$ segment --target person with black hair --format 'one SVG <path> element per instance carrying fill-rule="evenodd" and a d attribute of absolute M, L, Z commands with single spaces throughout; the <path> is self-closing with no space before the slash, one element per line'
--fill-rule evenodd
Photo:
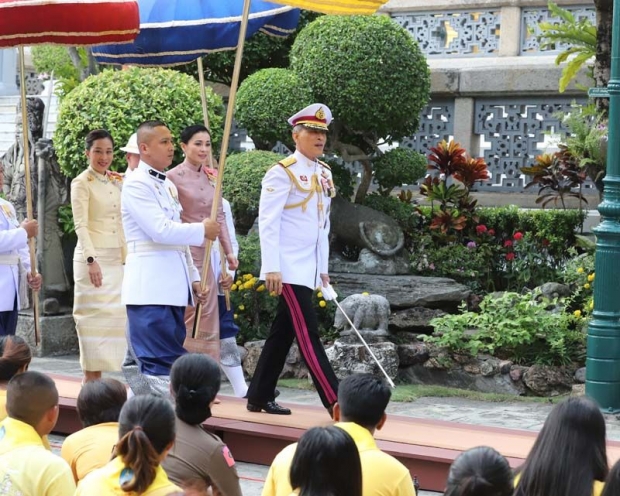
<path fill-rule="evenodd" d="M 75 481 L 78 482 L 92 471 L 103 466 L 110 460 L 113 448 L 118 439 L 118 419 L 122 408 L 127 399 L 127 391 L 125 385 L 115 379 L 104 378 L 94 381 L 90 381 L 83 386 L 77 398 L 77 413 L 84 428 L 68 436 L 62 444 L 61 455 L 70 465 Z"/>
<path fill-rule="evenodd" d="M 13 335 L 0 337 L 0 420 L 6 419 L 6 390 L 3 386 L 14 376 L 27 370 L 32 358 L 32 353 L 30 348 L 23 338 Z"/>
<path fill-rule="evenodd" d="M 129 384 L 135 394 L 150 392 L 162 395 L 169 395 L 169 373 L 174 361 L 186 352 L 184 345 L 186 334 L 184 316 L 186 307 L 198 301 L 203 305 L 207 300 L 208 294 L 201 290 L 200 275 L 193 263 L 189 246 L 203 246 L 206 237 L 214 241 L 220 233 L 219 224 L 208 219 L 191 223 L 181 223 L 181 208 L 177 189 L 164 172 L 171 164 L 174 154 L 174 146 L 171 132 L 162 121 L 146 121 L 137 128 L 137 141 L 141 159 L 139 165 L 125 180 L 122 193 L 121 208 L 128 251 L 122 290 L 122 300 L 127 309 L 128 323 L 128 347 L 139 365 L 139 373 Z"/>
<path fill-rule="evenodd" d="M 291 464 L 290 475 L 291 486 L 301 496 L 362 496 L 362 471 L 359 453 L 355 441 L 347 432 L 334 426 L 312 428 L 302 435 L 299 441 Z"/>
<path fill-rule="evenodd" d="M 80 349 L 80 362 L 85 382 L 100 378 L 102 371 L 119 371 L 125 354 L 126 346 L 125 332 L 126 318 L 125 310 L 121 303 L 121 289 L 123 278 L 126 249 L 120 214 L 122 175 L 109 170 L 114 158 L 114 142 L 110 133 L 102 128 L 88 132 L 85 142 L 85 151 L 89 166 L 71 182 L 71 202 L 76 234 L 78 239 L 73 258 L 74 276 L 75 283 L 73 312 Z"/>
<path fill-rule="evenodd" d="M 174 183 L 178 191 L 179 201 L 182 207 L 181 220 L 185 223 L 200 222 L 211 217 L 213 205 L 216 199 L 215 185 L 217 172 L 210 163 L 211 137 L 209 130 L 204 125 L 193 125 L 185 128 L 180 134 L 181 145 L 185 159 L 166 175 Z M 209 269 L 207 278 L 208 296 L 207 301 L 203 307 L 197 335 L 201 340 L 202 352 L 206 353 L 219 362 L 220 358 L 220 348 L 218 296 L 218 285 L 222 285 L 223 289 L 229 289 L 232 285 L 232 278 L 225 272 L 217 281 L 213 271 Z M 228 266 L 231 270 L 235 270 L 238 264 L 232 245 L 223 209 L 221 194 L 218 199 L 217 220 L 220 230 L 216 246 L 222 245 Z M 204 245 L 190 247 L 194 265 L 202 272 L 205 249 Z M 185 321 L 188 332 L 192 332 L 196 307 L 188 306 L 185 313 Z"/>
<path fill-rule="evenodd" d="M 595 401 L 586 397 L 571 397 L 555 406 L 547 418 L 530 452 L 515 478 L 515 496 L 600 496 L 608 470 L 606 447 L 606 429 L 604 417 Z"/>
<path fill-rule="evenodd" d="M 164 468 L 172 481 L 183 486 L 192 486 L 203 485 L 210 488 L 214 496 L 242 496 L 234 460 L 228 448 L 219 437 L 204 430 L 201 424 L 211 417 L 211 408 L 220 387 L 221 376 L 218 364 L 209 355 L 197 354 L 187 354 L 177 360 L 171 369 L 171 392 L 175 399 L 176 425 L 177 434 L 174 446 L 163 463 Z"/>
<path fill-rule="evenodd" d="M 51 432 L 56 424 L 59 412 L 58 401 L 59 397 L 54 381 L 41 372 L 27 371 L 16 375 L 9 382 L 7 388 L 7 409 L 8 417 L 0 423 L 0 477 L 2 494 L 18 494 L 44 496 L 58 496 L 71 495 L 75 490 L 75 484 L 69 467 L 63 459 L 51 453 L 42 439 Z"/>
<path fill-rule="evenodd" d="M 409 470 L 400 462 L 378 448 L 373 437 L 375 430 L 380 430 L 387 420 L 386 409 L 391 396 L 391 388 L 381 379 L 369 374 L 354 374 L 342 380 L 338 389 L 338 400 L 333 409 L 335 426 L 347 432 L 354 440 L 359 452 L 363 477 L 363 496 L 415 496 L 414 486 Z M 269 470 L 261 496 L 290 496 L 293 489 L 289 479 L 290 467 L 298 446 L 297 444 L 292 444 L 283 449 L 275 458 Z"/>
<path fill-rule="evenodd" d="M 444 496 L 512 496 L 514 488 L 513 481 L 513 473 L 507 461 L 502 455 L 492 448 L 483 446 L 470 449 L 460 454 L 451 465 Z"/>
<path fill-rule="evenodd" d="M 617 461 L 613 466 L 609 472 L 606 478 L 603 491 L 602 490 L 601 496 L 618 496 L 620 493 L 620 461 Z"/>
<path fill-rule="evenodd" d="M 115 496 L 125 493 L 137 494 L 147 496 L 166 496 L 179 492 L 180 488 L 169 480 L 161 464 L 175 441 L 175 417 L 171 404 L 167 399 L 149 394 L 145 394 L 133 397 L 125 403 L 120 413 L 119 422 L 119 438 L 114 451 L 114 458 L 103 467 L 95 470 L 89 474 L 79 483 L 75 496 Z"/>

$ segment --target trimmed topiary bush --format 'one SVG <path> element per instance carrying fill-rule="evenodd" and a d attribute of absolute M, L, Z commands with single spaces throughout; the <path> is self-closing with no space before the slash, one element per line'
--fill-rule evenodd
<path fill-rule="evenodd" d="M 416 151 L 405 148 L 396 148 L 386 152 L 373 160 L 374 175 L 375 181 L 380 185 L 380 193 L 384 196 L 389 196 L 394 188 L 402 186 L 403 184 L 412 185 L 425 176 L 427 172 L 427 160 L 424 155 Z"/>
<path fill-rule="evenodd" d="M 203 122 L 198 81 L 175 70 L 131 68 L 123 71 L 108 70 L 87 79 L 63 99 L 60 109 L 57 128 L 54 137 L 54 145 L 60 166 L 66 175 L 74 177 L 87 167 L 87 162 L 84 153 L 84 139 L 90 130 L 101 128 L 108 129 L 114 138 L 116 147 L 124 146 L 130 136 L 144 120 L 158 119 L 164 121 L 170 128 L 175 139 L 186 126 Z M 210 127 L 213 133 L 214 151 L 219 152 L 219 145 L 221 141 L 224 110 L 221 98 L 207 88 Z M 126 163 L 122 153 L 117 153 L 111 170 L 125 170 Z M 182 160 L 180 146 L 176 151 L 174 164 Z"/>
<path fill-rule="evenodd" d="M 239 124 L 247 129 L 249 135 L 258 149 L 271 150 L 279 139 L 290 147 L 294 147 L 291 136 L 291 126 L 287 123 L 288 118 L 313 102 L 312 92 L 309 86 L 295 73 L 286 69 L 273 68 L 262 70 L 248 77 L 239 88 L 236 105 L 236 118 Z"/>
<path fill-rule="evenodd" d="M 263 151 L 250 151 L 231 155 L 227 160 L 225 176 L 223 183 L 223 195 L 231 204 L 236 229 L 241 235 L 245 235 L 252 226 L 257 217 L 261 190 L 261 182 L 268 169 L 284 158 L 284 155 Z"/>

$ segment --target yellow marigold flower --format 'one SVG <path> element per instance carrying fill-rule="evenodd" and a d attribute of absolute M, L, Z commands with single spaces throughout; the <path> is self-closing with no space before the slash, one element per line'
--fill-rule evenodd
<path fill-rule="evenodd" d="M 246 282 L 243 285 L 245 289 L 250 289 L 254 286 L 254 282 L 250 280 Z"/>
<path fill-rule="evenodd" d="M 593 310 L 594 306 L 594 303 L 592 299 L 589 304 L 589 309 L 592 310 Z"/>
<path fill-rule="evenodd" d="M 239 305 L 238 308 L 241 312 L 242 311 L 245 310 L 245 306 L 242 304 L 243 305 Z"/>
<path fill-rule="evenodd" d="M 238 314 L 234 314 L 233 316 L 235 320 L 236 319 L 238 318 Z"/>
<path fill-rule="evenodd" d="M 319 302 L 319 306 L 322 308 L 326 307 L 327 303 L 323 300 Z"/>
<path fill-rule="evenodd" d="M 273 297 L 277 296 L 276 292 L 274 291 L 272 291 L 268 294 Z"/>
<path fill-rule="evenodd" d="M 319 298 L 323 298 L 323 296 L 322 292 L 319 291 L 317 294 L 318 299 Z"/>
<path fill-rule="evenodd" d="M 573 313 L 575 317 L 580 318 L 582 314 L 581 310 L 575 310 Z"/>
<path fill-rule="evenodd" d="M 580 274 L 582 274 L 584 271 L 585 270 L 581 267 L 577 269 L 577 273 Z"/>
<path fill-rule="evenodd" d="M 232 291 L 236 291 L 237 289 L 237 284 L 233 284 L 230 289 Z"/>
<path fill-rule="evenodd" d="M 251 274 L 246 274 L 242 276 L 243 280 L 244 281 L 248 281 L 253 278 L 253 275 Z"/>
<path fill-rule="evenodd" d="M 369 293 L 367 292 L 363 292 L 362 295 L 365 296 L 369 296 Z"/>
<path fill-rule="evenodd" d="M 262 284 L 256 288 L 257 293 L 258 292 L 262 292 L 265 291 L 266 288 L 264 284 Z"/>
<path fill-rule="evenodd" d="M 595 278 L 595 274 L 593 273 L 589 275 L 588 276 L 587 278 L 589 282 L 592 282 Z"/>
<path fill-rule="evenodd" d="M 590 289 L 591 287 L 592 286 L 588 283 L 585 283 L 583 287 L 586 289 Z"/>

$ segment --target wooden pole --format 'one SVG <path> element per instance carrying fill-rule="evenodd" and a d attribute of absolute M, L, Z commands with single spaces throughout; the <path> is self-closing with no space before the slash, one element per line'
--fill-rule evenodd
<path fill-rule="evenodd" d="M 27 103 L 25 73 L 25 62 L 23 45 L 18 47 L 19 54 L 20 74 L 21 105 L 22 123 L 22 129 L 24 161 L 26 197 L 27 216 L 28 220 L 33 220 L 33 204 L 31 178 L 29 135 L 29 129 L 27 111 Z M 40 342 L 39 317 L 39 303 L 38 292 L 33 291 L 34 330 L 35 338 L 35 345 L 38 346 Z M 32 237 L 28 240 L 31 268 L 31 275 L 36 277 L 37 271 L 36 246 L 36 239 Z"/>
<path fill-rule="evenodd" d="M 211 214 L 211 220 L 216 221 L 218 205 L 221 192 L 226 160 L 233 120 L 237 89 L 240 77 L 241 64 L 249 16 L 251 0 L 244 0 L 244 4 L 234 67 L 230 89 L 228 105 L 221 148 L 220 159 L 214 197 Z M 210 263 L 211 248 L 213 243 L 211 240 L 207 240 L 201 285 L 203 292 L 206 287 L 206 280 L 205 271 Z M 195 313 L 192 337 L 195 338 L 198 330 L 202 309 L 201 304 L 197 304 Z"/>
<path fill-rule="evenodd" d="M 197 60 L 199 80 L 204 124 L 206 128 L 210 130 L 208 112 L 208 106 L 206 96 L 206 89 L 204 77 L 204 70 L 201 56 Z M 227 268 L 226 259 L 223 252 L 223 246 L 219 242 L 219 246 L 222 274 L 226 273 Z M 230 311 L 231 307 L 230 300 L 230 290 L 224 290 L 227 311 Z M 203 279 L 205 282 L 205 288 L 208 269 L 208 266 L 203 265 L 203 268 L 201 276 L 201 287 Z M 209 147 L 209 166 L 215 169 L 213 156 L 212 147 Z M 202 264 L 211 262 L 207 257 L 206 249 Z"/>

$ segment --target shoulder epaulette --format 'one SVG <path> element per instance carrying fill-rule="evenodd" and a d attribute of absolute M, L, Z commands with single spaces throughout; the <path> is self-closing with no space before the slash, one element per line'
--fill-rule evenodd
<path fill-rule="evenodd" d="M 331 170 L 331 167 L 326 163 L 322 161 L 318 160 L 318 163 L 322 165 L 324 167 L 329 170 Z"/>
<path fill-rule="evenodd" d="M 298 161 L 297 160 L 294 156 L 290 156 L 278 162 L 278 164 L 285 168 L 286 168 L 296 163 Z"/>

